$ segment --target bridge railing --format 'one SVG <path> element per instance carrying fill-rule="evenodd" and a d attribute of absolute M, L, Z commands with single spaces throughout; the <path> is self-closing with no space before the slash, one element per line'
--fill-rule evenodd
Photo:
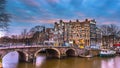
<path fill-rule="evenodd" d="M 73 46 L 60 46 L 48 45 L 6 45 L 1 47 L 0 48 L 0 49 L 4 49 L 13 48 L 23 48 L 36 47 L 68 47 L 77 48 Z"/>

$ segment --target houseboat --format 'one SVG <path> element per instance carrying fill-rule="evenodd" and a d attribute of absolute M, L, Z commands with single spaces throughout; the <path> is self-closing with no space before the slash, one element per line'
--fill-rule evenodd
<path fill-rule="evenodd" d="M 116 51 L 108 49 L 102 49 L 99 54 L 100 57 L 111 57 L 116 55 Z"/>

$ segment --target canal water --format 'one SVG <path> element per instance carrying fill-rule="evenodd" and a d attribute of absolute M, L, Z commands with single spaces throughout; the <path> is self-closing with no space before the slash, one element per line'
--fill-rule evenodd
<path fill-rule="evenodd" d="M 42 56 L 38 56 L 35 62 L 28 63 L 22 62 L 16 63 L 18 64 L 13 64 L 11 63 L 8 68 L 120 68 L 120 57 L 119 56 L 108 58 L 95 57 L 91 58 L 86 58 L 74 57 L 70 57 L 62 59 L 46 59 L 46 57 Z M 13 59 L 15 58 L 11 59 L 11 61 L 15 60 Z"/>

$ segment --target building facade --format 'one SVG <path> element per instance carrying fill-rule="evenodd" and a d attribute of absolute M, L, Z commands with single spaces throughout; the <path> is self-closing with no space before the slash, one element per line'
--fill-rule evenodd
<path fill-rule="evenodd" d="M 52 28 L 46 28 L 45 35 L 46 33 L 46 40 L 49 41 L 53 41 L 54 33 L 54 29 Z"/>
<path fill-rule="evenodd" d="M 55 34 L 54 38 L 55 36 L 55 41 L 59 41 L 61 43 L 66 42 L 75 44 L 79 45 L 83 45 L 87 46 L 91 45 L 95 45 L 97 41 L 96 40 L 97 35 L 98 35 L 100 34 L 96 34 L 100 32 L 97 32 L 96 27 L 96 21 L 94 20 L 90 20 L 86 19 L 86 20 L 81 22 L 78 20 L 74 21 L 74 22 L 70 20 L 69 22 L 65 22 L 61 20 L 60 19 L 59 23 L 55 22 L 54 29 L 55 33 L 54 36 Z"/>

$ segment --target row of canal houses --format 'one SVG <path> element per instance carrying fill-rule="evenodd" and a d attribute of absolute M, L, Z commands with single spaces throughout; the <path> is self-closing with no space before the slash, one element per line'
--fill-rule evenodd
<path fill-rule="evenodd" d="M 95 44 L 100 45 L 101 45 L 102 41 L 102 35 L 100 30 L 96 25 L 96 21 L 94 20 L 89 20 L 87 19 L 83 21 L 75 20 L 77 21 L 72 21 L 70 20 L 69 22 L 65 22 L 61 20 L 57 23 L 58 22 L 55 22 L 54 27 L 54 39 L 55 41 L 59 41 L 60 45 L 61 44 L 64 42 L 65 42 L 78 45 L 83 46 L 97 45 Z"/>
<path fill-rule="evenodd" d="M 55 22 L 54 25 L 54 27 L 52 28 L 46 28 L 44 32 L 45 32 L 45 34 L 41 34 L 38 36 L 42 38 L 39 38 L 39 40 L 44 38 L 42 37 L 45 37 L 43 42 L 47 44 L 48 43 L 54 43 L 54 46 L 74 46 L 79 47 L 77 46 L 81 47 L 88 46 L 92 45 L 90 46 L 102 45 L 102 34 L 99 28 L 97 27 L 96 22 L 94 19 L 92 20 L 85 19 L 84 21 L 79 21 L 78 19 L 74 21 L 69 20 L 71 21 L 66 21 L 60 20 L 59 22 Z M 41 41 L 38 41 L 39 44 Z"/>
<path fill-rule="evenodd" d="M 109 47 L 114 46 L 112 45 L 119 42 L 119 40 L 118 40 L 112 36 L 111 35 L 109 36 L 104 36 L 102 35 L 102 31 L 100 29 L 97 25 L 97 23 L 95 19 L 86 19 L 82 21 L 81 21 L 77 19 L 78 20 L 70 21 L 72 20 L 68 21 L 59 20 L 59 21 L 54 23 L 54 27 L 52 30 L 52 28 L 50 29 L 49 27 L 49 30 L 47 29 L 45 29 L 49 31 L 47 31 L 45 32 L 48 33 L 49 37 L 49 41 L 53 41 L 57 44 L 56 45 L 70 46 L 68 44 L 79 47 L 82 47 L 80 48 L 90 46 L 92 48 L 99 48 L 100 46 Z"/>
<path fill-rule="evenodd" d="M 14 44 L 14 41 L 19 42 L 20 41 L 26 44 L 27 43 L 42 44 L 47 43 L 45 44 L 53 43 L 54 46 L 74 46 L 83 48 L 84 47 L 91 46 L 92 48 L 96 48 L 93 46 L 97 46 L 95 45 L 100 46 L 104 44 L 102 43 L 107 44 L 105 41 L 104 43 L 104 41 L 101 30 L 97 27 L 97 24 L 95 20 L 94 19 L 90 20 L 92 19 L 86 19 L 83 21 L 81 21 L 77 19 L 78 20 L 70 21 L 72 20 L 68 21 L 59 20 L 59 21 L 54 23 L 54 27 L 50 28 L 47 28 L 43 26 L 35 26 L 31 32 L 17 36 L 14 36 L 16 35 L 10 37 L 14 40 L 13 42 Z"/>

